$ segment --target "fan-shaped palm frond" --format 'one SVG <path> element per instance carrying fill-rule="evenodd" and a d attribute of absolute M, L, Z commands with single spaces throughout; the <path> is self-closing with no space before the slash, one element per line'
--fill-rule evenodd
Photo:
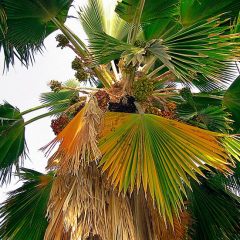
<path fill-rule="evenodd" d="M 28 169 L 22 168 L 18 174 L 20 178 L 23 182 L 23 185 L 17 189 L 9 193 L 8 199 L 0 205 L 0 235 L 1 239 L 5 240 L 16 239 L 20 240 L 21 239 L 42 240 L 44 236 L 48 223 L 46 216 L 48 199 L 49 199 L 53 176 L 52 172 L 48 174 L 44 174 Z"/>
<path fill-rule="evenodd" d="M 210 106 L 216 106 L 220 107 L 222 106 L 223 96 L 225 92 L 226 91 L 222 91 L 216 90 L 217 91 L 206 92 L 192 93 L 190 89 L 188 88 L 182 88 L 180 92 L 181 97 L 184 99 L 184 104 L 186 103 L 191 106 L 196 110 L 196 109 L 200 110 L 206 108 Z M 183 103 L 179 100 L 178 103 L 179 104 Z"/>
<path fill-rule="evenodd" d="M 184 83 L 183 82 L 184 86 L 193 87 L 197 88 L 199 91 L 204 92 L 210 92 L 216 90 L 222 90 L 226 88 L 222 82 L 214 82 L 209 79 L 208 79 L 203 76 L 198 74 L 198 76 L 190 82 L 188 83 Z"/>
<path fill-rule="evenodd" d="M 74 79 L 70 79 L 63 83 L 64 86 L 72 88 L 79 88 L 80 86 L 80 82 L 78 80 Z"/>
<path fill-rule="evenodd" d="M 127 37 L 129 27 L 127 23 L 117 15 L 115 11 L 115 7 L 117 3 L 117 0 L 114 0 L 108 3 L 109 4 L 104 4 L 104 0 L 88 0 L 85 6 L 81 7 L 79 13 L 79 17 L 80 19 L 85 32 L 88 36 L 90 38 L 92 38 L 92 33 L 97 32 L 104 32 L 107 34 L 120 40 L 121 40 Z"/>
<path fill-rule="evenodd" d="M 230 176 L 227 176 L 229 177 L 222 179 L 225 180 L 225 183 L 228 189 L 238 196 L 240 196 L 240 163 L 238 162 L 236 162 L 236 165 L 234 169 L 233 168 L 234 173 Z"/>
<path fill-rule="evenodd" d="M 188 191 L 189 203 L 189 209 L 194 220 L 192 235 L 192 239 L 196 240 L 201 239 L 207 240 L 218 239 L 224 239 L 228 240 L 239 239 L 240 235 L 239 236 L 240 225 L 239 227 L 240 217 L 240 198 L 234 195 L 228 190 L 226 190 L 225 177 L 219 174 L 207 174 L 208 179 L 201 179 L 201 183 L 200 185 L 195 182 L 191 181 L 192 191 Z"/>
<path fill-rule="evenodd" d="M 78 96 L 78 91 L 70 90 L 62 90 L 58 92 L 50 92 L 42 93 L 40 97 L 40 101 L 44 104 L 49 104 L 50 106 L 48 107 L 49 111 L 57 111 L 62 112 L 64 111 L 70 106 L 71 100 L 73 97 Z"/>
<path fill-rule="evenodd" d="M 166 18 L 170 18 L 177 15 L 179 12 L 177 7 L 178 3 L 179 2 L 175 0 L 171 0 L 169 1 L 165 0 L 157 1 L 145 0 L 144 8 L 142 13 L 141 20 L 142 23 L 150 22 L 152 20 L 157 19 L 161 20 Z M 120 15 L 120 17 L 124 19 L 128 22 L 132 22 L 135 14 L 135 12 L 137 12 L 139 6 L 140 0 L 126 0 L 119 2 L 116 8 L 116 12 Z"/>
<path fill-rule="evenodd" d="M 234 19 L 238 14 L 240 8 L 240 4 L 238 0 L 228 0 L 222 1 L 214 0 L 210 1 L 206 0 L 194 0 L 190 1 L 180 1 L 180 20 L 184 27 L 185 26 L 189 26 L 195 23 L 200 20 L 204 19 L 223 13 L 227 13 L 226 17 Z"/>
<path fill-rule="evenodd" d="M 189 123 L 204 129 L 207 129 L 211 131 L 222 132 L 227 132 L 232 129 L 231 126 L 232 122 L 233 122 L 230 118 L 230 114 L 223 109 L 218 106 L 209 106 L 205 108 L 199 110 L 195 109 L 190 105 L 186 103 L 182 104 L 179 104 L 177 108 L 177 113 L 180 119 L 187 121 Z"/>
<path fill-rule="evenodd" d="M 138 190 L 142 183 L 145 191 L 149 191 L 152 197 L 157 203 L 163 217 L 169 219 L 171 223 L 173 212 L 177 212 L 183 202 L 181 192 L 185 193 L 183 181 L 190 186 L 187 176 L 188 175 L 197 180 L 195 173 L 203 174 L 199 167 L 209 170 L 208 165 L 223 171 L 228 169 L 227 164 L 228 154 L 235 150 L 237 155 L 240 152 L 236 148 L 232 149 L 232 144 L 239 145 L 239 141 L 235 139 L 228 144 L 227 151 L 221 146 L 221 139 L 224 135 L 206 131 L 171 120 L 153 115 L 145 114 L 107 113 L 104 119 L 104 124 L 99 145 L 99 147 L 102 152 L 103 156 L 100 162 L 102 166 L 103 171 L 107 171 L 108 176 L 111 177 L 114 186 L 125 192 L 130 188 L 131 193 L 136 185 Z"/>
<path fill-rule="evenodd" d="M 4 105 L 0 105 L 0 184 L 7 182 L 11 179 L 12 170 L 13 170 L 14 165 L 18 170 L 21 157 L 25 155 L 26 148 L 25 137 L 25 132 L 24 121 L 18 109 L 7 103 L 2 104 Z"/>
<path fill-rule="evenodd" d="M 223 69 L 228 67 L 228 61 L 237 61 L 239 58 L 239 44 L 236 42 L 232 42 L 232 39 L 237 38 L 237 35 L 225 35 L 225 31 L 229 30 L 231 26 L 220 26 L 221 23 L 220 16 L 215 16 L 208 20 L 199 21 L 193 25 L 182 29 L 168 36 L 163 34 L 159 40 L 151 40 L 148 44 L 147 50 L 162 61 L 177 77 L 185 82 L 195 78 L 197 79 L 197 74 L 199 73 L 215 82 L 221 82 L 225 83 L 229 82 L 228 76 L 221 76 L 219 69 Z"/>
<path fill-rule="evenodd" d="M 235 121 L 234 125 L 235 131 L 238 131 L 240 128 L 240 75 L 231 85 L 226 92 L 223 99 L 223 105 L 229 110 L 232 115 L 232 119 Z"/>
<path fill-rule="evenodd" d="M 97 32 L 92 34 L 92 36 L 89 40 L 91 44 L 90 46 L 90 50 L 92 51 L 94 59 L 97 63 L 102 64 L 108 63 L 112 60 L 118 59 L 122 56 L 127 55 L 141 54 L 144 50 L 140 48 L 127 43 L 116 39 L 104 33 L 97 33 Z"/>
<path fill-rule="evenodd" d="M 231 33 L 234 33 L 232 34 L 236 33 L 240 33 L 240 10 L 239 13 L 235 20 L 234 21 L 232 25 Z"/>
<path fill-rule="evenodd" d="M 6 34 L 7 28 L 7 19 L 6 14 L 1 4 L 0 5 L 0 31 L 3 36 L 4 36 L 5 32 Z"/>
<path fill-rule="evenodd" d="M 51 22 L 52 18 L 57 18 L 61 22 L 65 22 L 68 10 L 72 1 L 70 0 L 46 1 L 40 0 L 35 0 L 30 2 L 26 0 L 20 2 L 11 0 L 1 0 L 1 8 L 5 11 L 7 18 L 7 30 L 5 34 L 0 36 L 0 45 L 3 49 L 5 54 L 5 62 L 7 67 L 9 67 L 9 64 L 14 62 L 15 57 L 19 58 L 23 63 L 27 65 L 34 60 L 34 55 L 37 51 L 41 51 L 42 49 L 44 39 L 51 33 L 58 28 Z"/>

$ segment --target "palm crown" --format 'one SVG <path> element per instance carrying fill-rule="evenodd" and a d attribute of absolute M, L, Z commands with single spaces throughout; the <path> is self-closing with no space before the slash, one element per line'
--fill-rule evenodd
<path fill-rule="evenodd" d="M 165 1 L 139 0 L 113 1 L 109 4 L 100 0 L 90 0 L 76 12 L 88 38 L 87 43 L 64 25 L 72 1 L 62 0 L 23 0 L 19 2 L 11 0 L 0 0 L 0 47 L 4 52 L 6 69 L 18 59 L 27 66 L 32 62 L 37 51 L 42 51 L 44 39 L 58 28 L 63 32 L 57 36 L 58 47 L 71 49 L 77 54 L 71 65 L 76 72 L 74 80 L 63 83 L 51 80 L 50 85 L 52 91 L 41 95 L 42 105 L 22 112 L 8 103 L 0 105 L 0 180 L 2 184 L 10 181 L 12 172 L 16 171 L 24 182 L 22 187 L 9 194 L 9 199 L 1 204 L 0 215 L 1 220 L 0 235 L 3 239 L 123 239 L 239 239 L 239 146 L 239 105 L 240 79 L 237 75 L 240 48 L 239 41 L 239 16 L 240 2 L 235 0 L 220 1 L 195 0 L 191 1 L 175 0 Z M 49 174 L 42 174 L 28 169 L 20 168 L 20 160 L 26 152 L 24 134 L 26 125 L 46 116 L 55 116 L 51 125 L 56 135 L 54 140 L 42 148 L 49 157 L 48 166 Z M 24 122 L 24 115 L 45 107 L 46 113 Z M 29 209 L 29 214 L 21 218 L 24 209 Z M 59 143 L 58 149 L 52 154 L 52 148 Z M 33 228 L 36 232 L 29 233 Z M 34 201 L 39 195 L 39 201 Z"/>

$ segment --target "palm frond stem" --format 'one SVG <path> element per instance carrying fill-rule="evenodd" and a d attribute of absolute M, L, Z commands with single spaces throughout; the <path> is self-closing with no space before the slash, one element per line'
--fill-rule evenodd
<path fill-rule="evenodd" d="M 171 88 L 167 88 L 155 90 L 154 92 L 160 92 L 173 91 L 177 91 L 179 90 L 173 87 Z"/>
<path fill-rule="evenodd" d="M 134 44 L 134 43 L 136 39 L 139 28 L 142 15 L 143 9 L 145 4 L 145 0 L 140 0 L 139 3 L 138 8 L 136 10 L 134 18 L 132 24 L 132 26 L 131 26 L 128 38 L 128 42 Z"/>
<path fill-rule="evenodd" d="M 161 66 L 157 68 L 147 75 L 148 78 L 150 78 L 157 74 L 157 73 L 166 67 L 165 65 L 161 65 Z"/>
<path fill-rule="evenodd" d="M 155 56 L 151 56 L 147 63 L 144 65 L 142 71 L 146 73 L 148 72 L 153 65 L 157 59 Z"/>
<path fill-rule="evenodd" d="M 32 112 L 39 110 L 43 108 L 49 107 L 54 105 L 58 105 L 59 104 L 68 102 L 70 100 L 66 99 L 68 100 L 64 100 L 58 101 L 54 103 L 43 104 L 39 106 L 28 109 L 20 113 L 21 116 L 25 115 Z"/>
<path fill-rule="evenodd" d="M 164 78 L 170 75 L 171 74 L 173 73 L 169 70 L 169 71 L 166 72 L 155 78 L 155 80 L 156 82 L 163 79 Z"/>
<path fill-rule="evenodd" d="M 100 90 L 96 88 L 86 87 L 74 88 L 74 87 L 63 86 L 62 89 L 71 90 L 82 92 L 83 91 L 97 91 Z"/>
<path fill-rule="evenodd" d="M 49 116 L 62 112 L 62 110 L 60 109 L 53 111 L 42 114 L 29 120 L 24 123 L 24 126 L 28 125 L 36 121 Z"/>
<path fill-rule="evenodd" d="M 76 40 L 72 35 L 70 32 L 70 31 L 65 25 L 60 23 L 56 18 L 53 18 L 52 20 L 54 24 L 58 27 L 71 43 L 74 47 L 78 53 L 82 58 L 85 58 L 87 55 L 87 53 L 85 49 L 84 50 L 84 46 L 83 43 L 76 41 Z"/>

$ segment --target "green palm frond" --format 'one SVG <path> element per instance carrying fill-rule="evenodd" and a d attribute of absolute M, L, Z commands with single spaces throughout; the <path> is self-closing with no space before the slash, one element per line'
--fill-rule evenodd
<path fill-rule="evenodd" d="M 2 6 L 1 7 L 1 2 L 0 5 L 0 29 L 1 35 L 5 36 L 3 35 L 6 33 L 7 29 L 7 19 L 6 14 Z"/>
<path fill-rule="evenodd" d="M 227 189 L 226 181 L 226 177 L 220 174 L 211 174 L 207 173 L 207 179 L 201 179 L 201 183 L 200 185 L 193 181 L 191 183 L 192 191 L 188 191 L 189 205 L 189 211 L 190 211 L 194 221 L 192 234 L 192 240 L 203 240 L 222 239 L 231 240 L 240 238 L 240 228 L 239 224 L 240 220 L 240 198 L 232 193 Z"/>
<path fill-rule="evenodd" d="M 20 170 L 19 177 L 23 181 L 23 185 L 17 189 L 9 193 L 8 199 L 0 205 L 0 238 L 4 240 L 14 240 L 12 239 L 21 240 L 25 239 L 38 240 L 42 240 L 44 236 L 48 223 L 46 217 L 47 209 L 47 205 L 51 189 L 53 174 L 51 173 L 47 174 L 43 174 L 32 170 L 24 168 Z"/>
<path fill-rule="evenodd" d="M 176 113 L 179 118 L 195 126 L 212 131 L 221 132 L 227 132 L 232 130 L 231 126 L 233 122 L 231 119 L 230 115 L 226 110 L 226 109 L 222 107 L 222 101 L 223 99 L 222 94 L 225 92 L 219 91 L 215 91 L 202 93 L 192 94 L 190 88 L 184 88 L 180 91 L 180 95 L 184 99 L 177 102 L 177 106 Z"/>
<path fill-rule="evenodd" d="M 58 28 L 52 23 L 51 19 L 55 17 L 61 22 L 64 22 L 66 19 L 67 13 L 72 1 L 67 0 L 47 1 L 40 0 L 35 0 L 30 2 L 27 0 L 20 1 L 8 0 L 1 0 L 1 6 L 6 13 L 7 21 L 7 30 L 5 35 L 0 34 L 0 46 L 3 50 L 5 55 L 5 63 L 8 68 L 10 63 L 14 63 L 14 59 L 17 58 L 22 61 L 25 65 L 29 65 L 34 59 L 35 52 L 42 51 L 43 42 L 46 37 Z M 0 21 L 1 27 L 2 25 Z"/>
<path fill-rule="evenodd" d="M 224 181 L 227 186 L 227 188 L 235 194 L 239 196 L 240 196 L 240 163 L 238 162 L 236 162 L 236 165 L 234 169 L 232 170 L 234 171 L 232 175 L 229 176 L 224 178 Z"/>
<path fill-rule="evenodd" d="M 44 104 L 49 104 L 50 106 L 48 107 L 49 111 L 59 111 L 59 113 L 63 112 L 64 111 L 70 106 L 71 100 L 73 97 L 78 96 L 78 92 L 73 90 L 62 90 L 58 92 L 50 92 L 42 93 L 40 97 L 40 101 Z"/>
<path fill-rule="evenodd" d="M 240 33 L 240 10 L 239 13 L 235 20 L 234 21 L 232 25 L 231 32 L 231 33 L 235 34 L 236 33 Z"/>
<path fill-rule="evenodd" d="M 112 60 L 118 59 L 122 56 L 139 54 L 143 52 L 143 49 L 137 47 L 119 40 L 108 35 L 104 33 L 100 33 L 95 32 L 97 33 L 93 33 L 91 38 L 90 39 L 90 49 L 93 54 L 94 59 L 97 63 L 102 64 L 108 63 Z"/>
<path fill-rule="evenodd" d="M 240 75 L 230 86 L 226 92 L 223 99 L 223 104 L 229 111 L 232 115 L 232 119 L 235 121 L 234 125 L 235 131 L 238 131 L 240 128 Z"/>
<path fill-rule="evenodd" d="M 177 109 L 177 113 L 180 118 L 195 126 L 212 131 L 221 132 L 227 132 L 231 130 L 232 129 L 231 127 L 232 121 L 230 118 L 230 114 L 229 114 L 224 110 L 226 109 L 221 108 L 218 106 L 209 106 L 205 108 L 198 110 L 194 109 L 188 104 L 179 105 Z"/>
<path fill-rule="evenodd" d="M 157 1 L 145 0 L 145 3 L 141 18 L 141 22 L 144 23 L 150 22 L 152 20 L 157 19 L 161 19 L 170 18 L 177 15 L 179 13 L 178 10 L 178 1 L 176 0 L 163 0 Z M 119 15 L 122 18 L 128 22 L 132 22 L 136 11 L 138 10 L 140 0 L 126 0 L 119 2 L 117 6 L 116 7 L 116 11 Z"/>
<path fill-rule="evenodd" d="M 129 26 L 129 24 L 122 19 L 117 15 L 115 11 L 115 7 L 117 3 L 117 0 L 113 0 L 106 5 L 103 0 L 88 0 L 85 6 L 82 7 L 79 12 L 79 18 L 84 29 L 84 30 L 90 39 L 91 38 L 91 34 L 95 32 L 104 32 L 107 34 L 120 40 L 125 39 L 128 33 Z"/>
<path fill-rule="evenodd" d="M 189 1 L 180 1 L 180 20 L 182 25 L 185 26 L 189 26 L 201 20 L 223 13 L 227 13 L 226 17 L 234 19 L 238 14 L 240 8 L 240 4 L 238 0 L 227 0 L 223 1 L 213 0 L 210 1 L 206 0 L 193 0 Z"/>
<path fill-rule="evenodd" d="M 205 108 L 206 108 L 209 106 L 217 106 L 221 107 L 222 106 L 223 96 L 225 92 L 226 91 L 218 91 L 218 90 L 216 91 L 209 92 L 195 93 L 193 94 L 193 98 L 195 105 L 199 110 Z"/>
<path fill-rule="evenodd" d="M 19 110 L 8 103 L 4 103 L 3 105 L 0 105 L 0 184 L 6 183 L 10 181 L 12 173 L 14 167 L 18 169 L 22 157 L 24 157 L 26 152 L 25 131 L 24 120 L 20 114 Z"/>
<path fill-rule="evenodd" d="M 238 35 L 229 35 L 224 33 L 231 28 L 228 26 L 220 26 L 220 24 L 224 22 L 220 20 L 220 16 L 216 16 L 211 19 L 200 21 L 188 27 L 182 29 L 168 36 L 163 34 L 159 40 L 151 40 L 146 48 L 149 52 L 158 58 L 166 66 L 180 79 L 184 82 L 188 82 L 192 79 L 197 79 L 197 74 L 200 74 L 214 82 L 221 82 L 225 83 L 230 81 L 229 76 L 236 74 L 229 72 L 227 76 L 221 76 L 219 69 L 224 69 L 228 67 L 228 62 L 233 61 L 237 61 L 239 58 L 239 45 L 237 42 L 233 42 L 232 39 L 236 39 Z"/>
<path fill-rule="evenodd" d="M 190 176 L 197 181 L 196 173 L 203 175 L 199 167 L 209 170 L 209 166 L 225 171 L 228 167 L 225 159 L 229 158 L 228 154 L 233 154 L 234 157 L 240 155 L 240 151 L 235 147 L 240 146 L 240 142 L 236 139 L 220 134 L 214 133 L 171 120 L 163 118 L 158 116 L 147 114 L 107 113 L 104 119 L 104 124 L 99 145 L 100 150 L 103 154 L 100 164 L 104 170 L 111 179 L 113 185 L 126 193 L 129 189 L 131 193 L 135 187 L 139 189 L 142 183 L 145 193 L 149 191 L 153 199 L 155 200 L 164 219 L 168 219 L 172 224 L 173 215 L 177 213 L 183 203 L 182 193 L 185 194 L 184 182 L 190 187 L 188 176 Z M 227 150 L 222 147 L 222 140 Z"/>
<path fill-rule="evenodd" d="M 78 80 L 74 79 L 70 79 L 63 83 L 64 86 L 72 88 L 79 88 L 80 86 L 80 82 Z"/>
<path fill-rule="evenodd" d="M 217 90 L 222 90 L 226 89 L 226 87 L 223 82 L 215 82 L 210 80 L 212 79 L 209 79 L 200 74 L 197 74 L 197 77 L 191 81 L 190 82 L 182 83 L 185 86 L 187 86 L 191 88 L 197 88 L 199 91 L 204 92 L 211 92 Z M 228 76 L 230 82 L 230 78 L 233 76 Z"/>
<path fill-rule="evenodd" d="M 206 108 L 199 111 L 195 119 L 194 120 L 201 124 L 202 127 L 211 131 L 222 132 L 227 132 L 231 130 L 231 124 L 232 122 L 229 117 L 230 117 L 230 113 L 229 115 L 223 108 L 219 108 L 218 106 L 210 106 Z"/>
<path fill-rule="evenodd" d="M 140 21 L 143 35 L 146 40 L 154 38 L 158 38 L 162 33 L 170 30 L 171 29 L 178 28 L 180 25 L 176 23 L 176 21 L 179 15 L 179 6 L 178 8 L 179 0 L 159 0 L 157 1 L 145 0 L 145 2 Z M 125 0 L 118 3 L 116 7 L 116 11 L 122 19 L 126 20 L 127 22 L 132 23 L 139 6 L 140 0 Z"/>

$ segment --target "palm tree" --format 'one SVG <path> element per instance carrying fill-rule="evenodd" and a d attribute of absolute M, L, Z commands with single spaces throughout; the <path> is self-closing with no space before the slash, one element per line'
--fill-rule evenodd
<path fill-rule="evenodd" d="M 58 47 L 71 49 L 77 54 L 72 63 L 76 79 L 64 83 L 50 81 L 51 92 L 41 94 L 41 105 L 22 112 L 7 102 L 0 106 L 0 184 L 9 183 L 14 172 L 24 181 L 22 187 L 12 192 L 0 208 L 0 238 L 5 239 L 57 240 L 64 239 L 142 240 L 151 239 L 240 239 L 239 158 L 240 154 L 239 125 L 240 80 L 237 65 L 239 58 L 239 16 L 240 2 L 236 0 L 217 1 L 199 0 L 188 1 L 174 0 L 134 0 L 116 1 L 90 0 L 76 12 L 88 38 L 87 44 L 64 25 L 72 1 L 62 0 L 49 1 L 37 0 L 0 0 L 0 47 L 4 52 L 6 69 L 17 59 L 27 66 L 34 61 L 34 54 L 43 49 L 44 38 L 59 28 L 63 34 L 57 35 Z M 42 149 L 49 158 L 47 169 L 49 173 L 43 174 L 21 167 L 21 160 L 27 151 L 24 135 L 26 125 L 46 116 L 55 116 L 51 124 L 56 137 Z M 46 107 L 46 113 L 25 122 L 24 115 Z"/>

